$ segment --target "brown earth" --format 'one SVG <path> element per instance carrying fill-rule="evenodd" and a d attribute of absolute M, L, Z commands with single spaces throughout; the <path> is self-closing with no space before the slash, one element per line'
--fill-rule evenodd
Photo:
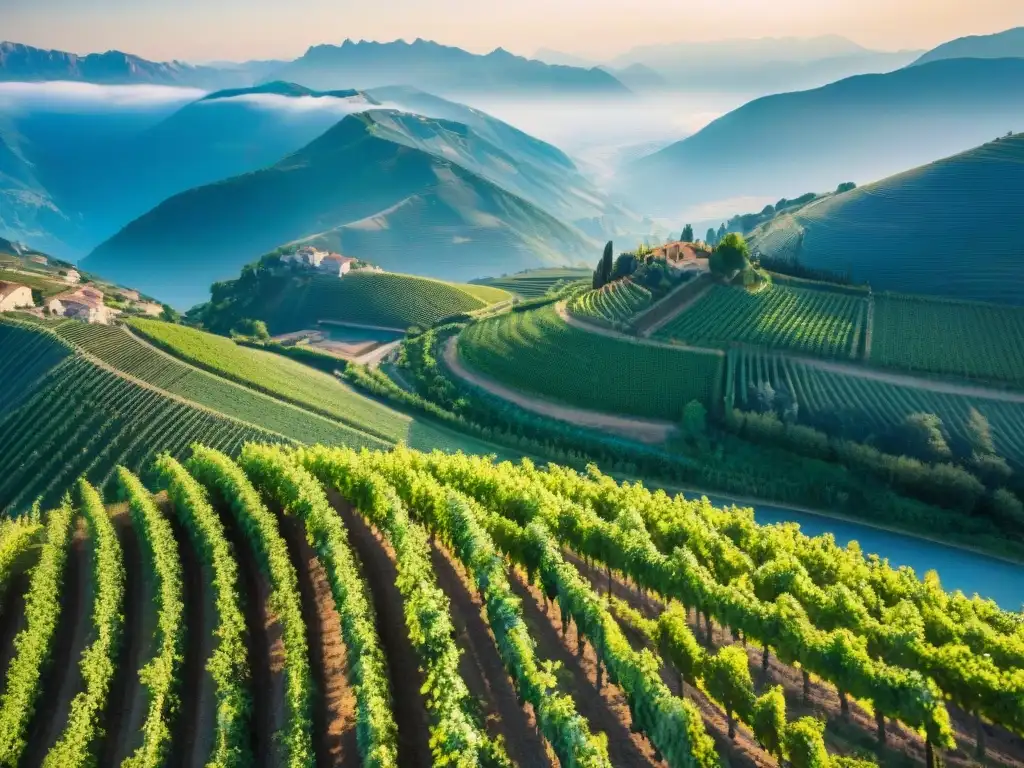
<path fill-rule="evenodd" d="M 205 765 L 213 747 L 216 721 L 215 683 L 206 668 L 216 646 L 217 613 L 213 600 L 212 571 L 198 556 L 188 536 L 174 514 L 167 514 L 175 535 L 182 565 L 184 616 L 186 631 L 185 651 L 180 674 L 180 700 L 183 704 L 172 727 L 173 736 L 169 764 L 177 767 L 200 768 Z"/>
<path fill-rule="evenodd" d="M 313 731 L 318 767 L 341 766 L 356 768 L 361 765 L 356 736 L 357 704 L 355 693 L 349 682 L 349 667 L 340 622 L 327 574 L 306 538 L 302 522 L 293 516 L 279 515 L 280 529 L 297 570 L 304 622 L 307 630 L 312 675 L 316 687 L 313 710 Z"/>
<path fill-rule="evenodd" d="M 421 690 L 424 680 L 415 652 L 409 639 L 403 612 L 403 601 L 396 586 L 397 572 L 394 561 L 394 554 L 380 535 L 372 530 L 335 491 L 328 493 L 348 530 L 350 543 L 362 564 L 364 576 L 369 585 L 375 611 L 378 636 L 387 659 L 391 684 L 393 712 L 398 731 L 398 760 L 403 768 L 428 768 L 433 764 L 429 745 L 430 736 L 428 715 Z"/>
<path fill-rule="evenodd" d="M 629 732 L 631 719 L 625 697 L 619 688 L 608 683 L 606 674 L 600 691 L 596 687 L 597 659 L 589 642 L 581 658 L 579 651 L 578 636 L 575 629 L 563 634 L 560 612 L 554 603 L 548 604 L 539 589 L 527 583 L 526 578 L 518 569 L 510 569 L 510 582 L 513 592 L 521 599 L 524 618 L 535 641 L 538 658 L 560 662 L 561 668 L 557 674 L 560 689 L 572 697 L 578 713 L 587 720 L 592 733 L 607 735 L 609 756 L 615 768 L 632 768 L 640 766 L 663 766 L 663 762 L 655 760 L 653 748 L 643 735 Z"/>
<path fill-rule="evenodd" d="M 238 565 L 238 584 L 247 629 L 246 636 L 253 708 L 250 733 L 252 752 L 257 766 L 282 765 L 285 760 L 279 736 L 286 725 L 285 680 L 285 657 L 282 624 L 268 608 L 273 589 L 268 576 L 261 569 L 252 545 L 246 538 L 230 510 L 220 508 L 220 517 Z"/>
<path fill-rule="evenodd" d="M 155 652 L 156 613 L 154 599 L 154 584 L 151 565 L 144 562 L 143 548 L 132 526 L 131 518 L 127 509 L 118 509 L 112 516 L 122 549 L 126 576 L 123 608 L 124 626 L 120 655 L 109 693 L 105 719 L 106 737 L 100 754 L 99 765 L 119 765 L 141 745 L 141 728 L 148 711 L 148 694 L 139 677 L 139 672 Z"/>
<path fill-rule="evenodd" d="M 44 674 L 22 761 L 22 765 L 35 766 L 41 764 L 47 751 L 58 742 L 63 733 L 72 700 L 84 686 L 79 661 L 90 640 L 93 591 L 91 568 L 91 546 L 83 517 L 77 517 L 75 532 L 69 548 L 60 597 L 62 607 L 49 664 Z"/>
<path fill-rule="evenodd" d="M 450 600 L 450 614 L 456 630 L 456 641 L 461 651 L 460 674 L 480 707 L 489 737 L 503 739 L 509 757 L 518 765 L 543 767 L 557 765 L 557 760 L 548 751 L 532 710 L 519 705 L 515 690 L 501 660 L 491 631 L 486 620 L 484 606 L 479 595 L 468 587 L 469 580 L 449 552 L 435 546 L 430 554 L 439 585 Z"/>

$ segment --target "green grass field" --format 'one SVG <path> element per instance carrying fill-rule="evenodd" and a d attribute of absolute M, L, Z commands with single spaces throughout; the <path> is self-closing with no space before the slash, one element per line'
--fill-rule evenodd
<path fill-rule="evenodd" d="M 137 470 L 147 467 L 154 456 L 163 450 L 181 456 L 193 441 L 211 442 L 232 454 L 247 440 L 276 441 L 282 438 L 263 430 L 196 407 L 140 385 L 88 361 L 50 332 L 0 321 L 0 445 L 0 511 L 27 508 L 39 497 L 45 506 L 57 503 L 61 493 L 83 474 L 97 486 L 107 483 L 118 463 Z"/>
<path fill-rule="evenodd" d="M 517 388 L 579 407 L 620 414 L 671 420 L 678 419 L 686 403 L 696 398 L 712 406 L 718 403 L 725 358 L 717 355 L 693 353 L 618 340 L 570 327 L 558 316 L 554 307 L 548 306 L 534 311 L 508 314 L 473 324 L 459 335 L 459 348 L 462 358 L 471 368 Z"/>
<path fill-rule="evenodd" d="M 1024 134 L 1017 134 L 809 205 L 794 214 L 786 214 L 756 230 L 750 240 L 751 248 L 770 258 L 796 260 L 806 267 L 838 273 L 850 273 L 855 280 L 869 282 L 875 291 L 890 291 L 1015 304 L 1024 304 L 1024 271 L 1021 267 L 1021 244 L 1024 240 L 1024 217 L 1020 216 L 1024 192 Z"/>
<path fill-rule="evenodd" d="M 589 281 L 592 277 L 592 270 L 580 268 L 542 268 L 491 279 L 479 280 L 476 284 L 497 288 L 520 296 L 528 299 L 542 296 L 555 286 L 561 284 L 576 282 L 583 280 Z"/>
<path fill-rule="evenodd" d="M 25 274 L 24 272 L 5 269 L 0 269 L 0 281 L 17 283 L 40 291 L 47 298 L 67 290 L 72 287 L 58 279 L 50 278 L 42 274 Z"/>
<path fill-rule="evenodd" d="M 879 294 L 874 297 L 873 335 L 870 361 L 880 365 L 916 372 L 931 372 L 1020 385 L 1024 384 L 1024 308 L 951 301 L 903 295 Z"/>
<path fill-rule="evenodd" d="M 626 322 L 639 312 L 647 308 L 652 302 L 652 295 L 650 291 L 626 278 L 609 284 L 600 289 L 587 292 L 569 301 L 567 308 L 570 313 L 585 320 L 594 320 L 614 325 Z"/>
<path fill-rule="evenodd" d="M 844 422 L 855 422 L 881 432 L 901 423 L 907 415 L 918 412 L 933 413 L 941 418 L 947 430 L 954 436 L 964 436 L 964 425 L 971 407 L 976 408 L 989 419 L 998 452 L 1015 465 L 1024 467 L 1024 404 L 930 391 L 820 369 L 812 365 L 757 351 L 736 349 L 729 352 L 726 398 L 744 410 L 754 406 L 750 386 L 767 380 L 776 391 L 784 389 L 796 397 L 801 421 L 834 422 L 837 427 Z"/>
<path fill-rule="evenodd" d="M 461 287 L 436 280 L 388 273 L 364 273 L 360 272 L 340 279 L 321 275 L 295 278 L 264 307 L 254 308 L 260 318 L 265 319 L 272 333 L 280 333 L 312 327 L 320 320 L 381 326 L 403 330 L 412 325 L 429 326 L 446 316 L 480 309 L 499 299 L 499 295 L 492 291 L 474 291 L 482 295 L 472 295 Z"/>
<path fill-rule="evenodd" d="M 453 285 L 488 305 L 492 305 L 511 300 L 513 298 L 511 293 L 503 289 L 487 285 L 483 285 L 467 283 L 458 283 Z"/>
<path fill-rule="evenodd" d="M 866 301 L 860 297 L 831 292 L 774 286 L 754 294 L 738 288 L 715 285 L 706 295 L 658 331 L 655 337 L 689 344 L 722 347 L 736 342 L 826 357 L 854 358 L 858 356 L 866 324 Z"/>

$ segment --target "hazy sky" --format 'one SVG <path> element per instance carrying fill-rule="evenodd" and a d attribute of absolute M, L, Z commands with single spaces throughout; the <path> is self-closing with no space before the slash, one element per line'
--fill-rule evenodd
<path fill-rule="evenodd" d="M 347 37 L 383 40 L 425 38 L 482 52 L 501 46 L 527 56 L 542 46 L 596 58 L 608 58 L 635 45 L 692 40 L 708 40 L 736 37 L 803 36 L 839 33 L 867 46 L 883 49 L 926 48 L 961 35 L 985 34 L 1024 24 L 1024 0 L 91 0 L 0 0 L 1 35 L 12 41 L 82 53 L 118 48 L 152 59 L 198 60 L 295 57 L 315 43 L 338 43 Z"/>

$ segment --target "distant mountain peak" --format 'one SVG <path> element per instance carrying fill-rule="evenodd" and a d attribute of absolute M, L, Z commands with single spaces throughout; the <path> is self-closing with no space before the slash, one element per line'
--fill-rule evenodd
<path fill-rule="evenodd" d="M 909 66 L 915 66 L 940 60 L 958 58 L 1024 58 L 1024 27 L 1017 27 L 993 34 L 966 36 L 949 41 L 925 53 Z"/>

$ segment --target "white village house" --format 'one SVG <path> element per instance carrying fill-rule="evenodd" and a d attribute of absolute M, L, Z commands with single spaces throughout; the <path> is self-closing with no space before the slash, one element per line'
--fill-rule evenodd
<path fill-rule="evenodd" d="M 104 295 L 101 291 L 91 286 L 87 285 L 51 298 L 44 305 L 51 313 L 85 321 L 91 323 L 108 324 L 114 314 L 113 310 L 104 304 Z"/>
<path fill-rule="evenodd" d="M 335 276 L 342 277 L 351 270 L 353 263 L 357 260 L 353 257 L 348 257 L 334 253 L 330 253 L 323 257 L 319 267 L 320 271 Z"/>
<path fill-rule="evenodd" d="M 294 263 L 316 269 L 321 272 L 335 276 L 342 277 L 350 271 L 356 259 L 335 253 L 320 250 L 312 246 L 302 246 L 293 253 L 284 255 L 280 258 L 287 263 Z"/>
<path fill-rule="evenodd" d="M 31 289 L 24 285 L 4 281 L 0 281 L 0 312 L 10 311 L 18 308 L 29 307 L 33 307 L 34 305 Z"/>
<path fill-rule="evenodd" d="M 70 284 L 76 284 L 80 282 L 80 274 L 77 270 L 73 269 L 69 269 L 63 277 L 64 281 Z"/>

